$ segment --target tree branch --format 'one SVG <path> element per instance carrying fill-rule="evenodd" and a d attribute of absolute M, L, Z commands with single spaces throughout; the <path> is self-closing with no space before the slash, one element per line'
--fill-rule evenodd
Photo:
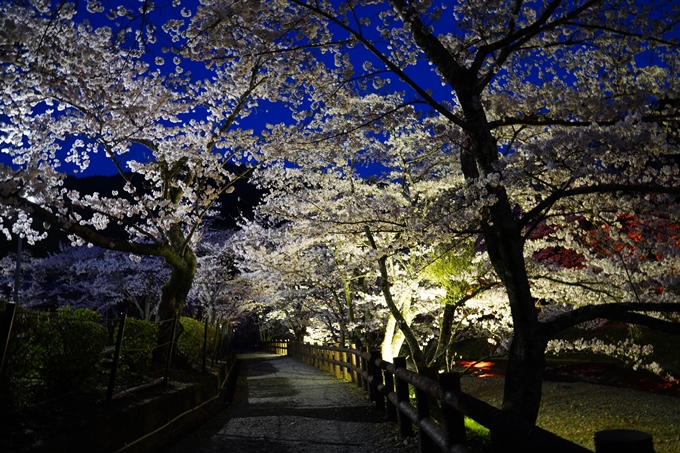
<path fill-rule="evenodd" d="M 488 122 L 490 129 L 495 129 L 500 127 L 516 125 L 529 126 L 554 126 L 577 127 L 588 127 L 596 124 L 599 126 L 612 126 L 624 119 L 621 116 L 611 120 L 589 121 L 577 121 L 537 116 L 525 116 L 527 117 L 515 118 L 508 117 L 498 120 Z M 644 123 L 655 123 L 680 119 L 680 114 L 673 114 L 671 115 L 652 115 L 644 116 L 639 120 Z"/>
<path fill-rule="evenodd" d="M 32 216 L 57 227 L 68 233 L 73 234 L 92 244 L 102 248 L 145 255 L 165 257 L 163 244 L 154 244 L 134 243 L 103 235 L 73 220 L 65 219 L 38 205 L 22 198 L 17 198 L 20 203 L 19 208 L 30 214 Z"/>
<path fill-rule="evenodd" d="M 464 120 L 458 117 L 434 99 L 431 95 L 394 63 L 371 42 L 360 33 L 327 12 L 315 6 L 308 4 L 301 0 L 291 0 L 296 4 L 307 9 L 320 16 L 330 21 L 335 25 L 345 30 L 357 39 L 368 50 L 372 53 L 395 74 L 408 85 L 431 106 L 449 120 L 467 131 L 468 127 Z M 391 0 L 389 3 L 405 5 L 402 0 Z M 432 37 L 445 52 L 446 50 L 436 38 Z"/>
<path fill-rule="evenodd" d="M 518 224 L 523 228 L 544 211 L 550 209 L 551 206 L 560 199 L 575 196 L 601 193 L 624 192 L 630 192 L 642 194 L 655 193 L 673 194 L 680 195 L 680 187 L 674 186 L 663 186 L 651 184 L 649 185 L 615 184 L 604 184 L 593 186 L 584 186 L 571 189 L 559 190 L 553 193 L 542 201 L 518 220 Z"/>
<path fill-rule="evenodd" d="M 653 317 L 635 312 L 680 312 L 680 303 L 615 303 L 613 304 L 591 305 L 583 307 L 558 315 L 555 319 L 541 324 L 546 341 L 552 338 L 558 333 L 567 328 L 572 327 L 578 324 L 600 318 L 627 323 L 642 325 L 668 333 L 680 334 L 680 323 L 661 320 Z"/>

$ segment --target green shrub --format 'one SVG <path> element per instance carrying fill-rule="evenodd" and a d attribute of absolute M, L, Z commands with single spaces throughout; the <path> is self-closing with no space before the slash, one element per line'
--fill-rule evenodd
<path fill-rule="evenodd" d="M 60 308 L 56 314 L 36 313 L 17 307 L 4 365 L 0 377 L 0 403 L 4 406 L 17 406 L 27 399 L 40 380 L 50 392 L 63 392 L 73 390 L 82 390 L 92 383 L 105 345 L 107 336 L 106 331 L 99 323 L 99 315 L 90 310 L 84 309 Z"/>
<path fill-rule="evenodd" d="M 159 332 L 157 328 L 148 321 L 131 318 L 127 318 L 125 323 L 122 348 L 119 367 L 134 372 L 143 372 L 149 369 L 152 362 L 152 357 L 153 351 L 157 344 Z M 117 338 L 118 327 L 114 333 L 114 338 Z"/>
<path fill-rule="evenodd" d="M 100 315 L 88 309 L 74 309 L 70 307 L 62 307 L 57 310 L 56 316 L 48 316 L 41 329 L 43 336 L 41 346 L 44 352 L 44 366 L 40 373 L 48 388 L 60 391 L 84 389 L 87 385 L 88 379 L 94 376 L 97 366 L 101 359 L 107 338 L 106 328 L 99 324 Z"/>
<path fill-rule="evenodd" d="M 29 313 L 17 306 L 14 316 L 14 320 L 6 354 L 0 375 L 0 407 L 11 408 L 19 405 L 28 398 L 31 392 L 32 384 L 36 380 L 40 378 L 40 371 L 43 367 L 43 358 L 42 349 L 39 342 L 40 318 L 34 314 Z M 0 321 L 5 317 L 6 305 L 5 301 L 0 301 Z"/>
<path fill-rule="evenodd" d="M 201 360 L 203 356 L 204 330 L 205 326 L 204 322 L 198 321 L 194 319 L 186 317 L 181 317 L 180 320 L 183 330 L 177 341 L 176 346 L 180 354 L 192 360 Z M 211 355 L 213 351 L 214 340 L 215 336 L 215 327 L 209 324 L 208 329 L 207 355 Z"/>

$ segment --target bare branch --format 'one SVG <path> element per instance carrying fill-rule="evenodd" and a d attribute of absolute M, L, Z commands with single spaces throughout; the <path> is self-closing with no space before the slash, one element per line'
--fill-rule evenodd
<path fill-rule="evenodd" d="M 680 303 L 615 303 L 613 304 L 592 305 L 583 307 L 558 315 L 555 319 L 541 324 L 545 340 L 547 341 L 563 330 L 581 323 L 602 318 L 622 322 L 641 325 L 669 333 L 680 334 L 680 323 L 667 321 L 635 312 L 651 312 L 680 313 Z"/>

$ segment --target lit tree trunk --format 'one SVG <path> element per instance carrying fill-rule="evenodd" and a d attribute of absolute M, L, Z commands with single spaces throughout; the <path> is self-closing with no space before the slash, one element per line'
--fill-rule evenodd
<path fill-rule="evenodd" d="M 394 301 L 390 288 L 389 274 L 387 270 L 387 256 L 383 255 L 378 260 L 379 269 L 381 277 L 381 281 L 380 285 L 385 301 L 401 332 L 410 349 L 412 358 L 419 374 L 430 375 L 432 374 L 419 343 L 408 322 L 399 308 Z M 373 249 L 378 250 L 373 236 L 369 228 L 365 226 L 364 230 L 370 245 Z"/>
<path fill-rule="evenodd" d="M 446 355 L 454 333 L 453 321 L 456 310 L 459 304 L 447 303 L 444 308 L 440 325 L 440 333 L 436 350 L 430 360 L 430 366 L 437 366 L 438 369 L 442 358 L 446 360 Z M 449 368 L 447 363 L 447 370 Z"/>
<path fill-rule="evenodd" d="M 513 340 L 510 348 L 508 365 L 505 381 L 503 408 L 535 424 L 540 406 L 542 387 L 542 376 L 545 366 L 545 356 L 544 352 L 546 344 L 537 316 L 530 290 L 523 259 L 522 239 L 513 221 L 504 228 L 498 224 L 496 234 L 485 234 L 485 240 L 490 258 L 495 269 L 505 286 L 513 319 Z"/>
<path fill-rule="evenodd" d="M 514 413 L 532 423 L 536 422 L 540 405 L 542 389 L 542 376 L 545 366 L 545 343 L 537 316 L 526 271 L 523 251 L 524 243 L 521 228 L 516 221 L 506 192 L 502 185 L 488 187 L 489 193 L 496 197 L 496 202 L 488 208 L 481 226 L 490 261 L 505 287 L 510 305 L 514 328 L 505 383 L 503 409 Z M 493 171 L 493 164 L 499 159 L 496 141 L 491 132 L 479 96 L 466 87 L 474 86 L 473 80 L 468 80 L 458 92 L 469 129 L 470 148 L 461 152 L 462 169 L 466 178 L 487 178 Z"/>
<path fill-rule="evenodd" d="M 192 285 L 196 269 L 197 263 L 192 251 L 179 259 L 166 260 L 171 267 L 171 274 L 169 278 L 162 287 L 161 292 L 161 297 L 156 317 L 156 322 L 170 319 L 174 316 L 179 316 L 186 300 L 187 295 Z"/>
<path fill-rule="evenodd" d="M 161 297 L 156 317 L 157 322 L 168 320 L 180 315 L 188 294 L 192 286 L 197 266 L 197 260 L 193 251 L 188 245 L 179 225 L 173 225 L 168 234 L 170 244 L 163 247 L 161 255 L 171 268 L 171 273 L 169 278 L 161 288 Z M 159 343 L 165 343 L 170 341 L 170 323 L 162 323 L 160 330 Z M 176 329 L 176 338 L 181 333 L 181 329 Z"/>
<path fill-rule="evenodd" d="M 403 332 L 397 328 L 396 318 L 390 313 L 387 324 L 386 323 L 385 335 L 381 346 L 382 358 L 388 362 L 392 362 L 393 358 L 398 356 L 405 339 Z"/>

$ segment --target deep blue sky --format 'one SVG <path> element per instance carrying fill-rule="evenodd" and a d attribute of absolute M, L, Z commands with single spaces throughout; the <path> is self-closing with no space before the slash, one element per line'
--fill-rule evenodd
<path fill-rule="evenodd" d="M 150 47 L 150 52 L 146 58 L 154 69 L 158 67 L 152 62 L 156 55 L 163 56 L 166 63 L 159 69 L 174 73 L 174 67 L 171 56 L 162 52 L 162 47 L 172 45 L 169 39 L 162 40 L 165 36 L 159 27 L 169 19 L 174 18 L 182 19 L 180 11 L 184 8 L 195 9 L 198 2 L 184 2 L 176 7 L 171 6 L 171 0 L 161 1 L 156 4 L 156 8 L 146 17 L 157 25 L 159 38 L 158 42 Z M 261 107 L 253 114 L 240 123 L 245 128 L 251 128 L 256 132 L 263 129 L 266 123 L 274 124 L 285 120 L 290 115 L 283 108 L 272 105 L 265 105 L 261 102 Z M 102 151 L 90 155 L 90 166 L 83 172 L 79 172 L 77 167 L 62 161 L 61 171 L 71 175 L 81 176 L 104 175 L 116 174 L 117 170 Z M 125 25 L 126 18 L 117 18 L 113 22 L 107 18 L 105 13 L 91 14 L 86 11 L 86 2 L 79 2 L 79 12 L 75 20 L 82 20 L 86 19 L 96 28 L 100 26 Z M 208 73 L 202 69 L 203 63 L 191 63 L 183 62 L 182 67 L 191 71 L 193 79 L 197 80 L 205 77 Z M 357 46 L 352 53 L 351 57 L 355 68 L 360 68 L 368 54 L 361 46 Z M 128 0 L 124 2 L 117 2 L 116 6 L 123 3 L 131 9 L 140 7 L 141 3 L 136 0 Z M 385 87 L 385 91 L 396 91 L 401 82 L 392 77 L 392 84 Z M 11 158 L 7 155 L 0 152 L 0 164 L 11 165 Z M 434 83 L 427 84 L 438 89 L 441 84 L 433 79 Z M 420 70 L 420 77 L 434 77 L 434 73 L 424 74 Z M 65 145 L 66 150 L 70 147 L 70 141 L 66 140 Z M 376 172 L 372 169 L 366 169 L 366 173 Z M 139 22 L 135 22 L 131 26 L 135 28 Z M 105 7 L 108 11 L 113 6 L 109 5 Z M 138 154 L 137 158 L 143 158 Z"/>

